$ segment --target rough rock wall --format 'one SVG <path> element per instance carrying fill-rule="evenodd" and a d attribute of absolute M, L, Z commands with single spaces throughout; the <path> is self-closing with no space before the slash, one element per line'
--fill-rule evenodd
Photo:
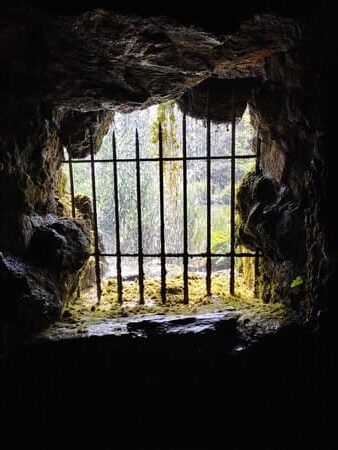
<path fill-rule="evenodd" d="M 286 259 L 284 252 L 288 247 L 289 222 L 302 221 L 304 208 L 313 208 L 313 202 L 307 205 L 304 193 L 304 183 L 298 181 L 300 171 L 309 169 L 315 143 L 311 130 L 317 130 L 304 110 L 312 107 L 315 100 L 304 95 L 306 80 L 313 82 L 312 77 L 302 79 L 300 75 L 311 70 L 296 51 L 303 41 L 302 29 L 295 20 L 269 15 L 259 15 L 251 18 L 230 34 L 214 33 L 193 27 L 188 27 L 164 18 L 125 17 L 101 10 L 90 11 L 78 16 L 53 16 L 24 6 L 2 14 L 0 31 L 2 78 L 0 97 L 4 107 L 0 117 L 0 187 L 3 194 L 0 201 L 1 280 L 6 289 L 1 299 L 2 324 L 25 324 L 26 328 L 36 328 L 57 317 L 68 294 L 74 289 L 79 271 L 87 258 L 89 245 L 88 234 L 83 225 L 73 220 L 58 218 L 55 191 L 56 173 L 62 157 L 62 145 L 67 146 L 74 157 L 88 155 L 89 129 L 91 127 L 96 151 L 111 119 L 111 111 L 129 111 L 162 101 L 180 98 L 193 88 L 195 102 L 191 111 L 183 96 L 181 105 L 197 117 L 204 117 L 206 92 L 218 101 L 220 91 L 231 89 L 232 79 L 241 79 L 247 90 L 236 106 L 236 113 L 239 117 L 246 99 L 257 81 L 252 102 L 252 108 L 263 137 L 263 169 L 266 176 L 272 178 L 277 206 L 271 205 L 271 214 L 283 238 L 274 244 L 280 257 Z M 282 276 L 281 263 L 278 259 L 269 271 L 281 275 L 275 279 L 278 286 L 288 284 L 293 276 L 298 275 L 304 267 L 304 251 L 291 258 L 298 261 L 291 271 L 287 266 Z M 212 111 L 214 121 L 228 120 L 230 102 L 223 96 L 221 106 Z M 29 317 L 33 307 L 30 302 L 43 305 L 32 321 Z M 272 232 L 269 236 L 271 244 L 277 240 Z M 17 314 L 18 300 L 23 313 Z"/>
<path fill-rule="evenodd" d="M 19 333 L 24 334 L 47 324 L 59 317 L 64 303 L 74 292 L 82 269 L 89 255 L 90 244 L 89 231 L 86 221 L 80 221 L 58 216 L 58 204 L 55 191 L 58 170 L 62 159 L 65 134 L 75 156 L 88 149 L 89 130 L 84 136 L 84 124 L 89 123 L 93 134 L 94 152 L 99 148 L 111 117 L 108 113 L 82 114 L 80 121 L 74 121 L 72 133 L 67 133 L 70 112 L 59 110 L 55 113 L 36 107 L 23 116 L 21 109 L 1 126 L 0 180 L 1 194 L 0 207 L 0 283 L 1 287 L 0 322 L 6 336 Z M 75 136 L 74 146 L 71 139 Z M 27 106 L 22 102 L 22 107 Z"/>
<path fill-rule="evenodd" d="M 261 262 L 260 285 L 260 293 L 266 301 L 284 301 L 291 306 L 305 313 L 306 317 L 311 318 L 324 307 L 323 297 L 319 293 L 329 282 L 330 267 L 333 256 L 326 248 L 323 225 L 326 219 L 320 218 L 320 211 L 325 201 L 322 176 L 325 176 L 325 163 L 323 159 L 323 137 L 327 132 L 324 118 L 322 69 L 320 58 L 316 59 L 312 57 L 318 44 L 310 41 L 305 47 L 274 55 L 267 59 L 265 67 L 266 81 L 254 91 L 250 103 L 255 124 L 259 130 L 262 138 L 261 153 L 261 173 L 257 175 L 252 174 L 246 178 L 239 191 L 239 209 L 242 220 L 239 231 L 239 240 L 250 248 L 259 247 L 267 257 Z"/>

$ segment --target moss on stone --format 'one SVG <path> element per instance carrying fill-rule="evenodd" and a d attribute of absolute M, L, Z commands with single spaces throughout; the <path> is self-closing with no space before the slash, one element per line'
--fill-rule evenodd
<path fill-rule="evenodd" d="M 72 217 L 71 196 L 67 189 L 67 176 L 65 171 L 63 167 L 60 167 L 56 174 L 55 183 L 55 187 L 56 197 L 58 204 L 58 215 L 62 217 Z"/>
<path fill-rule="evenodd" d="M 229 296 L 229 287 L 228 276 L 224 274 L 215 274 L 212 278 L 212 296 L 205 295 L 205 277 L 198 275 L 189 275 L 189 305 L 183 303 L 183 279 L 182 275 L 173 276 L 167 279 L 167 300 L 165 305 L 161 304 L 161 282 L 159 278 L 145 280 L 144 286 L 145 292 L 145 305 L 139 305 L 139 287 L 137 281 L 124 281 L 123 286 L 123 305 L 119 305 L 117 299 L 117 282 L 115 278 L 108 279 L 103 285 L 102 297 L 100 303 L 96 301 L 94 289 L 85 291 L 74 304 L 70 305 L 67 311 L 67 321 L 72 321 L 79 324 L 95 322 L 106 318 L 123 317 L 142 314 L 190 314 L 224 310 L 231 308 L 239 311 L 243 316 L 252 317 L 271 317 L 281 320 L 287 316 L 289 311 L 281 304 L 267 304 L 254 297 L 251 290 L 246 285 L 242 276 L 236 278 L 236 296 Z"/>

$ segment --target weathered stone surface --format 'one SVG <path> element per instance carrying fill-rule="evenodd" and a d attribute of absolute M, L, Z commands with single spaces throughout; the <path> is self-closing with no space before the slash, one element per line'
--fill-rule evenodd
<path fill-rule="evenodd" d="M 55 188 L 57 176 L 57 172 L 63 157 L 63 146 L 66 146 L 74 157 L 83 157 L 89 154 L 89 126 L 92 132 L 94 154 L 98 150 L 112 118 L 111 113 L 95 112 L 82 114 L 65 110 L 59 110 L 53 113 L 49 110 L 43 111 L 36 108 L 20 119 L 20 125 L 15 128 L 16 118 L 12 117 L 12 124 L 4 123 L 0 125 L 0 187 L 3 193 L 0 200 L 0 208 L 4 229 L 11 229 L 20 227 L 15 221 L 21 222 L 22 214 L 40 214 L 57 213 L 57 203 L 55 199 Z M 73 115 L 75 119 L 71 129 L 70 125 Z"/>
<path fill-rule="evenodd" d="M 238 228 L 238 238 L 240 243 L 253 250 L 258 246 L 264 254 L 276 260 L 298 259 L 304 250 L 304 242 L 303 219 L 302 211 L 286 186 L 279 185 L 275 185 L 263 175 L 257 175 L 251 172 L 243 182 L 237 194 L 237 207 L 241 218 L 241 222 Z M 289 240 L 292 235 L 293 239 Z"/>
<path fill-rule="evenodd" d="M 198 84 L 212 75 L 222 78 L 251 78 L 262 74 L 265 58 L 277 51 L 284 51 L 296 45 L 301 37 L 300 27 L 292 20 L 265 15 L 258 16 L 242 25 L 238 31 L 231 36 L 217 36 L 192 27 L 185 27 L 160 18 L 129 18 L 101 10 L 94 10 L 77 17 L 61 18 L 51 25 L 47 38 L 51 59 L 51 75 L 54 85 L 53 102 L 86 111 L 99 107 L 123 111 L 129 111 L 138 106 L 142 107 L 171 98 L 178 98 L 188 89 Z M 81 78 L 79 78 L 79 64 L 81 64 Z"/>
<path fill-rule="evenodd" d="M 33 225 L 30 216 L 11 211 L 3 214 L 0 221 L 0 248 L 4 251 L 10 251 L 16 254 L 21 254 L 25 252 L 31 237 L 33 229 Z"/>
<path fill-rule="evenodd" d="M 295 20 L 262 14 L 249 19 L 230 35 L 215 34 L 192 26 L 188 27 L 164 18 L 155 18 L 126 17 L 102 10 L 93 10 L 77 16 L 47 17 L 19 8 L 7 16 L 3 15 L 4 31 L 1 39 L 12 52 L 2 52 L 1 61 L 5 77 L 12 82 L 6 94 L 11 113 L 15 114 L 15 104 L 21 100 L 15 87 L 22 76 L 22 88 L 29 98 L 47 99 L 58 107 L 65 106 L 76 111 L 96 111 L 100 109 L 131 110 L 171 98 L 178 98 L 188 89 L 198 84 L 212 75 L 221 78 L 250 78 L 264 75 L 264 63 L 267 57 L 278 51 L 285 51 L 298 45 L 303 33 Z M 29 78 L 36 89 L 27 94 L 25 90 Z M 12 63 L 16 60 L 23 61 L 21 67 Z"/>
<path fill-rule="evenodd" d="M 60 138 L 62 145 L 66 147 L 72 158 L 82 158 L 90 154 L 90 141 L 92 138 L 93 151 L 94 155 L 98 151 L 102 143 L 102 139 L 107 133 L 113 117 L 113 115 L 107 111 L 100 110 L 86 113 L 71 110 L 62 112 L 62 117 L 58 134 Z"/>
<path fill-rule="evenodd" d="M 127 329 L 132 336 L 147 338 L 154 338 L 162 336 L 189 336 L 208 335 L 216 333 L 220 333 L 232 339 L 236 336 L 236 326 L 239 314 L 231 310 L 215 313 L 203 314 L 191 316 L 173 316 L 169 317 L 153 316 L 136 320 L 130 320 L 127 324 Z"/>
<path fill-rule="evenodd" d="M 214 338 L 228 350 L 238 352 L 246 349 L 263 337 L 277 333 L 284 328 L 291 325 L 300 325 L 301 317 L 291 313 L 283 318 L 276 316 L 269 317 L 265 316 L 249 316 L 230 307 L 220 311 L 210 313 L 171 315 L 150 314 L 146 315 L 136 315 L 129 317 L 120 317 L 96 321 L 92 320 L 77 322 L 72 320 L 68 320 L 67 315 L 63 315 L 63 320 L 59 321 L 31 337 L 25 342 L 30 343 L 53 342 L 73 340 L 87 341 L 88 339 L 107 338 L 114 342 L 144 342 L 158 340 L 168 337 L 173 342 L 173 338 L 177 338 L 176 342 L 184 342 L 186 338 Z"/>
<path fill-rule="evenodd" d="M 267 142 L 261 142 L 261 167 L 266 177 L 270 179 L 275 182 L 282 184 L 283 182 L 286 166 L 287 157 L 281 146 L 275 141 L 271 141 Z"/>
<path fill-rule="evenodd" d="M 304 221 L 304 212 L 295 198 L 286 186 L 272 181 L 262 174 L 256 174 L 252 172 L 245 177 L 237 193 L 237 208 L 239 215 L 237 234 L 238 243 L 253 251 L 258 248 L 264 256 L 260 263 L 259 286 L 260 295 L 266 301 L 283 301 L 290 304 L 294 294 L 304 294 L 303 289 L 293 289 L 291 285 L 293 280 L 304 273 L 304 263 L 306 259 Z"/>
<path fill-rule="evenodd" d="M 0 56 L 4 82 L 0 86 L 0 95 L 5 113 L 0 116 L 0 189 L 3 194 L 0 199 L 1 229 L 14 230 L 1 244 L 6 251 L 19 256 L 29 255 L 30 238 L 37 228 L 26 218 L 35 215 L 42 217 L 40 226 L 47 227 L 42 233 L 54 252 L 66 243 L 44 218 L 61 211 L 55 198 L 56 174 L 62 160 L 62 147 L 67 145 L 73 157 L 88 155 L 88 128 L 93 129 L 94 151 L 98 148 L 111 116 L 108 111 L 129 111 L 165 100 L 182 98 L 181 103 L 188 113 L 200 117 L 204 115 L 207 92 L 212 100 L 211 114 L 213 121 L 229 120 L 229 95 L 236 84 L 241 95 L 236 104 L 236 116 L 240 116 L 245 103 L 249 99 L 254 122 L 263 137 L 262 158 L 262 171 L 273 183 L 273 199 L 257 201 L 253 196 L 245 218 L 246 228 L 242 235 L 247 245 L 253 247 L 263 242 L 269 255 L 273 260 L 273 272 L 280 275 L 277 284 L 288 286 L 291 274 L 308 276 L 313 293 L 321 282 L 316 274 L 320 272 L 323 280 L 327 280 L 328 267 L 332 267 L 323 224 L 317 231 L 312 223 L 325 215 L 318 205 L 324 193 L 320 178 L 324 173 L 322 136 L 325 132 L 320 117 L 324 110 L 321 90 L 312 88 L 321 81 L 320 66 L 325 61 L 311 57 L 313 51 L 320 48 L 297 20 L 275 15 L 258 14 L 237 25 L 216 34 L 211 28 L 201 29 L 184 25 L 167 18 L 129 17 L 98 9 L 75 15 L 58 16 L 41 13 L 25 5 L 5 11 L 1 18 L 0 40 L 4 48 Z M 307 223 L 306 238 L 297 234 L 301 221 Z M 189 103 L 190 88 L 195 98 L 195 105 Z M 258 80 L 258 85 L 247 83 L 252 79 Z M 314 262 L 322 254 L 320 265 Z M 322 193 L 315 196 L 319 185 Z"/>
<path fill-rule="evenodd" d="M 323 142 L 321 134 L 325 135 L 325 126 L 320 117 L 323 112 L 320 108 L 322 92 L 311 87 L 311 83 L 320 83 L 321 71 L 319 61 L 310 57 L 309 52 L 316 47 L 312 41 L 310 47 L 271 56 L 266 62 L 265 69 L 266 81 L 255 89 L 250 100 L 252 118 L 262 137 L 261 158 L 261 165 L 263 176 L 271 181 L 263 183 L 266 193 L 271 193 L 271 198 L 261 202 L 255 187 L 260 184 L 260 177 L 252 176 L 249 186 L 244 185 L 240 188 L 239 197 L 242 201 L 242 217 L 244 221 L 239 228 L 240 238 L 250 249 L 257 245 L 269 256 L 261 263 L 262 295 L 267 301 L 282 300 L 301 310 L 309 317 L 315 318 L 317 309 L 322 307 L 319 292 L 325 292 L 324 285 L 329 286 L 329 272 L 332 268 L 332 256 L 323 237 L 325 233 L 319 224 L 327 220 L 318 213 L 325 201 L 323 199 L 326 194 L 321 182 L 325 178 L 323 160 L 318 154 L 319 148 L 323 151 Z M 303 284 L 295 289 L 291 287 L 293 279 L 301 277 Z M 319 280 L 318 273 L 321 266 L 321 275 Z M 244 203 L 248 206 L 246 213 Z"/>
<path fill-rule="evenodd" d="M 23 111 L 17 110 L 18 116 L 7 117 L 0 126 L 0 186 L 2 194 L 0 201 L 0 208 L 1 214 L 5 214 L 4 220 L 13 220 L 8 213 L 31 214 L 32 212 L 43 214 L 55 212 L 54 191 L 55 175 L 62 157 L 59 141 L 53 119 L 47 110 L 43 111 L 38 107 L 32 108 Z M 10 222 L 5 226 L 10 228 Z"/>
<path fill-rule="evenodd" d="M 253 89 L 259 83 L 259 79 L 248 78 L 234 79 L 209 78 L 191 89 L 177 101 L 182 110 L 186 112 L 189 116 L 202 119 L 208 115 L 213 122 L 223 122 L 231 123 L 233 112 L 233 102 L 234 100 L 235 115 L 236 119 L 240 119 L 244 112 Z"/>
<path fill-rule="evenodd" d="M 0 253 L 0 279 L 1 289 L 0 312 L 1 318 L 0 323 L 15 329 L 15 333 L 21 335 L 38 329 L 50 323 L 58 317 L 61 311 L 63 296 L 60 281 L 53 272 L 42 269 L 25 262 L 18 258 L 14 258 Z"/>
<path fill-rule="evenodd" d="M 24 217 L 29 231 L 25 236 L 26 240 L 24 244 L 18 244 L 15 255 L 1 253 L 0 280 L 2 291 L 0 304 L 1 316 L 1 323 L 10 325 L 17 335 L 40 328 L 50 323 L 60 315 L 62 307 L 75 291 L 81 272 L 89 256 L 90 248 L 90 240 L 86 224 L 68 219 L 58 219 L 53 215 L 42 216 L 35 215 Z"/>
<path fill-rule="evenodd" d="M 80 223 L 72 220 L 61 219 L 53 223 L 37 228 L 32 236 L 28 250 L 28 257 L 40 266 L 51 269 L 57 273 L 71 274 L 76 272 L 82 268 L 89 257 L 90 251 L 90 241 L 88 233 Z"/>

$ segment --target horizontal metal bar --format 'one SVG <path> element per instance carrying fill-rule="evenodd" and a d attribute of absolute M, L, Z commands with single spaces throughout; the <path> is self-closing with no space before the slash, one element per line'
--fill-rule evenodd
<path fill-rule="evenodd" d="M 254 253 L 243 252 L 241 253 L 211 253 L 210 256 L 213 257 L 253 257 L 258 256 Z M 98 253 L 100 254 L 91 253 L 90 256 L 111 257 L 116 257 L 119 256 L 115 253 Z M 191 254 L 187 254 L 188 258 L 203 257 L 208 257 L 207 253 L 201 253 Z M 184 253 L 166 253 L 164 257 L 184 257 Z M 120 256 L 123 257 L 138 257 L 140 253 L 121 253 Z M 161 258 L 161 252 L 156 254 L 143 254 L 144 257 L 152 258 L 154 257 Z M 262 256 L 264 255 L 257 255 Z"/>
<path fill-rule="evenodd" d="M 123 162 L 138 162 L 136 161 L 145 162 L 158 162 L 162 159 L 156 157 L 154 158 L 138 158 L 140 159 L 132 158 L 122 158 L 114 160 L 115 159 L 97 159 L 92 162 L 96 163 L 100 163 Z M 255 154 L 250 155 L 246 154 L 247 155 L 239 155 L 233 156 L 229 155 L 217 156 L 210 156 L 210 160 L 229 160 L 234 159 L 257 159 Z M 192 157 L 187 156 L 186 159 L 188 161 L 193 161 L 206 160 L 209 158 L 206 156 L 190 156 Z M 163 157 L 162 160 L 165 161 L 182 161 L 185 159 L 182 157 Z M 91 163 L 90 160 L 77 159 L 79 160 L 72 160 L 72 163 Z M 63 160 L 62 163 L 69 163 L 69 160 Z"/>

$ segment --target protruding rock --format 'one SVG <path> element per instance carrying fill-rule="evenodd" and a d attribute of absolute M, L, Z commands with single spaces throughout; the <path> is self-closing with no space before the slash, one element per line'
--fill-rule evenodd
<path fill-rule="evenodd" d="M 25 262 L 20 259 L 5 255 L 0 252 L 0 283 L 1 287 L 0 310 L 1 323 L 4 324 L 14 326 L 18 333 L 23 334 L 36 330 L 52 322 L 58 318 L 60 314 L 62 306 L 62 290 L 59 279 L 53 272 L 42 269 Z"/>
<path fill-rule="evenodd" d="M 89 256 L 90 252 L 90 240 L 88 235 L 81 224 L 73 220 L 61 219 L 53 223 L 36 229 L 32 237 L 28 253 L 32 260 L 40 266 L 52 269 L 58 273 L 70 274 L 74 273 L 82 268 Z"/>
<path fill-rule="evenodd" d="M 179 99 L 178 103 L 183 111 L 192 117 L 202 119 L 208 116 L 214 122 L 231 122 L 233 113 L 233 103 L 234 101 L 235 115 L 236 119 L 240 119 L 244 112 L 252 90 L 254 86 L 259 82 L 253 78 L 228 80 L 216 78 L 210 78 L 191 89 Z"/>
<path fill-rule="evenodd" d="M 113 118 L 112 113 L 102 110 L 83 113 L 71 110 L 71 111 L 63 111 L 60 127 L 59 135 L 62 145 L 64 145 L 72 158 L 83 158 L 90 154 L 90 141 L 92 138 L 93 148 L 93 154 L 97 153 L 102 143 L 103 138 L 107 133 Z"/>

